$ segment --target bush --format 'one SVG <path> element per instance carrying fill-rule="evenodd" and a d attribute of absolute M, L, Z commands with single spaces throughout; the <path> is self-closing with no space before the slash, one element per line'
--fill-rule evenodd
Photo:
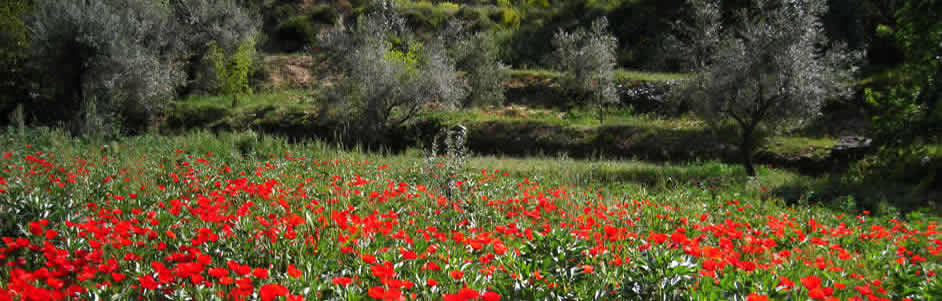
<path fill-rule="evenodd" d="M 213 63 L 219 87 L 222 93 L 232 96 L 232 107 L 236 106 L 238 101 L 237 96 L 243 94 L 251 94 L 252 90 L 248 83 L 249 75 L 253 70 L 254 62 L 256 58 L 255 42 L 251 40 L 246 40 L 234 53 L 228 54 L 226 53 L 214 43 L 211 42 L 209 58 Z"/>

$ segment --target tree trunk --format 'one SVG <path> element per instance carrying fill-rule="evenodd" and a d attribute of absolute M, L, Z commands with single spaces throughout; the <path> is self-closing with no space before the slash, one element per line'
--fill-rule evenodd
<path fill-rule="evenodd" d="M 753 178 L 756 174 L 755 169 L 753 165 L 752 159 L 753 139 L 753 134 L 755 126 L 747 126 L 743 128 L 743 133 L 741 149 L 742 156 L 744 167 L 747 175 Z"/>

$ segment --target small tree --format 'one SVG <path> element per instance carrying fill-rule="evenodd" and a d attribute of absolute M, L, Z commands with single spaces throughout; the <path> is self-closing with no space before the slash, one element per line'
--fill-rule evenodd
<path fill-rule="evenodd" d="M 685 0 L 690 10 L 687 20 L 678 20 L 671 23 L 672 31 L 666 35 L 665 44 L 666 50 L 679 61 L 682 62 L 683 68 L 687 71 L 697 71 L 705 68 L 720 45 L 722 16 L 719 1 L 713 0 Z"/>
<path fill-rule="evenodd" d="M 553 44 L 555 48 L 555 58 L 556 66 L 563 74 L 561 81 L 564 88 L 572 93 L 576 97 L 589 100 L 598 109 L 600 123 L 604 121 L 604 108 L 606 104 L 618 102 L 614 84 L 615 76 L 617 39 L 607 32 L 608 24 L 607 19 L 602 18 L 593 22 L 589 31 L 579 29 L 572 33 L 561 30 L 554 35 Z"/>
<path fill-rule="evenodd" d="M 210 44 L 209 58 L 213 63 L 219 88 L 221 92 L 232 97 L 231 107 L 235 107 L 238 102 L 238 96 L 246 94 L 252 94 L 252 90 L 248 83 L 249 76 L 252 71 L 254 61 L 256 57 L 255 41 L 251 39 L 247 39 L 234 53 L 228 54 L 214 42 Z"/>
<path fill-rule="evenodd" d="M 738 24 L 720 33 L 720 45 L 703 66 L 696 68 L 697 77 L 687 83 L 690 91 L 699 91 L 705 98 L 696 100 L 694 106 L 695 112 L 708 119 L 733 119 L 740 129 L 742 159 L 747 175 L 755 176 L 752 160 L 756 130 L 760 124 L 774 122 L 774 125 L 797 124 L 819 113 L 825 99 L 847 95 L 851 92 L 849 85 L 855 68 L 852 64 L 859 59 L 859 53 L 848 51 L 843 45 L 829 42 L 824 34 L 819 17 L 827 11 L 826 0 L 775 0 L 770 1 L 757 1 L 753 11 L 741 11 L 738 15 Z"/>
<path fill-rule="evenodd" d="M 349 31 L 335 32 L 321 37 L 322 43 L 341 63 L 345 79 L 334 88 L 343 91 L 342 101 L 361 117 L 361 121 L 374 133 L 381 134 L 387 129 L 401 125 L 410 120 L 423 106 L 435 102 L 446 108 L 455 108 L 466 93 L 466 82 L 458 76 L 455 66 L 455 60 L 448 55 L 443 40 L 440 36 L 423 42 L 414 37 L 402 18 L 397 15 L 391 7 L 384 6 L 377 11 L 360 16 Z"/>
<path fill-rule="evenodd" d="M 450 41 L 454 46 L 457 69 L 465 74 L 464 76 L 468 83 L 468 95 L 462 102 L 463 107 L 490 105 L 502 105 L 505 99 L 504 93 L 505 89 L 504 84 L 510 77 L 509 67 L 498 61 L 499 47 L 490 35 L 482 32 L 471 35 L 465 33 L 463 29 L 457 29 L 458 34 L 454 35 L 456 41 Z"/>

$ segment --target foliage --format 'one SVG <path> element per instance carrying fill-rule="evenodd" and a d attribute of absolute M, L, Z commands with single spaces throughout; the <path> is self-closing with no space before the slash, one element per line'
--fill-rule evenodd
<path fill-rule="evenodd" d="M 898 47 L 904 52 L 903 72 L 908 76 L 891 88 L 888 94 L 868 91 L 866 98 L 873 116 L 874 127 L 880 143 L 889 147 L 919 146 L 933 143 L 942 131 L 942 109 L 938 104 L 942 95 L 939 87 L 942 83 L 942 32 L 942 22 L 938 13 L 942 6 L 942 1 L 908 1 L 896 13 L 896 30 L 883 26 L 877 34 L 894 36 Z"/>
<path fill-rule="evenodd" d="M 692 71 L 701 69 L 708 65 L 711 57 L 719 48 L 722 28 L 722 11 L 718 2 L 709 0 L 687 0 L 685 7 L 691 10 L 689 19 L 672 23 L 672 31 L 667 34 L 664 42 L 665 52 L 679 60 L 683 61 L 684 69 Z"/>
<path fill-rule="evenodd" d="M 842 44 L 829 42 L 823 31 L 819 16 L 828 10 L 824 1 L 759 1 L 753 11 L 742 10 L 739 16 L 739 23 L 720 32 L 720 45 L 703 66 L 698 69 L 698 77 L 688 82 L 686 91 L 696 100 L 694 110 L 702 117 L 715 120 L 725 118 L 733 119 L 741 128 L 743 162 L 749 174 L 754 174 L 751 159 L 755 145 L 753 136 L 757 127 L 762 123 L 771 124 L 778 126 L 799 123 L 818 114 L 825 99 L 848 94 L 854 64 L 859 54 L 847 50 Z M 701 6 L 696 9 L 712 10 L 710 6 Z M 703 35 L 702 39 L 714 39 L 709 35 Z M 717 29 L 709 29 L 704 32 L 711 32 Z M 702 43 L 708 45 L 714 42 Z"/>
<path fill-rule="evenodd" d="M 334 89 L 333 95 L 342 95 L 342 101 L 358 115 L 363 125 L 368 126 L 374 134 L 405 123 L 426 105 L 435 103 L 446 108 L 455 107 L 466 93 L 466 82 L 455 73 L 455 61 L 447 53 L 441 36 L 425 41 L 417 40 L 406 26 L 403 19 L 387 5 L 377 11 L 359 17 L 355 25 L 347 31 L 333 32 L 322 37 L 322 43 L 340 63 L 345 77 Z"/>
<path fill-rule="evenodd" d="M 608 28 L 608 21 L 604 17 L 593 22 L 589 31 L 581 29 L 571 33 L 561 30 L 554 35 L 553 44 L 556 50 L 554 57 L 556 62 L 556 68 L 562 72 L 561 85 L 579 99 L 584 99 L 599 109 L 599 121 L 604 123 L 604 105 L 618 101 L 614 84 L 616 63 L 615 52 L 617 45 L 617 39 L 607 32 Z"/>
<path fill-rule="evenodd" d="M 212 44 L 225 53 L 240 53 L 247 43 L 256 43 L 262 37 L 260 19 L 250 10 L 240 5 L 238 0 L 168 0 L 168 7 L 173 13 L 173 18 L 179 25 L 173 34 L 185 45 L 184 59 L 187 82 L 180 93 L 185 95 L 198 90 L 210 91 L 216 88 L 214 68 L 208 58 Z"/>
<path fill-rule="evenodd" d="M 467 97 L 462 100 L 462 107 L 494 105 L 499 106 L 505 102 L 505 88 L 504 84 L 510 77 L 510 68 L 498 60 L 499 49 L 493 37 L 487 33 L 469 34 L 463 30 L 454 36 L 458 39 L 453 42 L 457 69 L 462 72 L 469 85 Z"/>
<path fill-rule="evenodd" d="M 96 101 L 99 113 L 121 116 L 129 130 L 138 131 L 158 120 L 161 112 L 177 86 L 183 81 L 182 69 L 178 61 L 184 48 L 179 38 L 177 24 L 172 20 L 170 11 L 145 0 L 119 1 L 102 0 L 86 1 L 63 1 L 41 0 L 36 2 L 35 13 L 30 20 L 33 44 L 32 60 L 37 66 L 42 78 L 51 89 L 43 96 L 56 99 L 61 102 L 60 113 L 70 114 L 69 109 L 77 108 L 86 101 Z"/>
<path fill-rule="evenodd" d="M 12 108 L 18 108 L 15 110 L 22 110 L 23 99 L 28 96 L 26 92 L 29 82 L 25 79 L 29 77 L 25 69 L 27 65 L 25 60 L 29 53 L 29 39 L 28 28 L 24 22 L 24 18 L 31 9 L 28 1 L 22 0 L 12 0 L 0 2 L 0 112 L 5 112 Z"/>
<path fill-rule="evenodd" d="M 224 50 L 218 47 L 215 43 L 211 43 L 208 56 L 213 63 L 219 87 L 222 93 L 233 97 L 232 106 L 235 107 L 238 101 L 237 96 L 243 94 L 252 94 L 252 90 L 249 84 L 249 76 L 253 71 L 253 67 L 256 59 L 255 44 L 254 40 L 248 39 L 233 53 L 227 55 Z"/>
<path fill-rule="evenodd" d="M 25 56 L 29 41 L 27 27 L 23 19 L 29 9 L 29 2 L 25 0 L 11 0 L 0 3 L 0 46 L 0 62 L 5 66 L 20 60 Z"/>

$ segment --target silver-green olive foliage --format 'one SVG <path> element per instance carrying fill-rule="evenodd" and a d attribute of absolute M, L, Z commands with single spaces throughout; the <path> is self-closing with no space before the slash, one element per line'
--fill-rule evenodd
<path fill-rule="evenodd" d="M 32 60 L 43 80 L 41 94 L 62 103 L 64 107 L 86 107 L 88 102 L 96 102 L 97 111 L 124 121 L 125 125 L 146 124 L 156 121 L 179 87 L 186 82 L 188 58 L 212 41 L 216 41 L 224 47 L 235 47 L 258 33 L 258 22 L 253 20 L 231 0 L 36 0 L 33 12 L 27 22 L 32 40 Z"/>
<path fill-rule="evenodd" d="M 443 37 L 439 35 L 427 40 L 421 40 L 415 37 L 402 18 L 390 6 L 384 6 L 376 11 L 360 16 L 350 28 L 321 36 L 321 44 L 335 54 L 340 63 L 344 78 L 330 94 L 360 117 L 363 124 L 375 130 L 386 129 L 400 125 L 408 121 L 425 106 L 434 103 L 444 108 L 456 108 L 467 93 L 467 82 L 457 74 L 455 59 L 449 56 Z"/>
<path fill-rule="evenodd" d="M 850 95 L 851 84 L 861 53 L 847 49 L 845 45 L 831 42 L 825 35 L 820 18 L 828 10 L 826 0 L 758 0 L 753 9 L 740 11 L 736 17 L 737 23 L 727 28 L 701 28 L 706 33 L 717 31 L 719 35 L 714 48 L 708 43 L 693 44 L 706 49 L 716 49 L 695 68 L 696 77 L 686 83 L 682 91 L 688 95 L 695 95 L 692 106 L 695 112 L 707 119 L 733 119 L 743 131 L 741 150 L 748 175 L 755 175 L 751 160 L 756 128 L 761 124 L 775 126 L 799 124 L 818 115 L 825 100 Z M 695 5 L 694 8 L 711 9 L 712 5 Z M 702 34 L 703 39 L 714 39 L 712 34 Z M 693 2 L 716 2 L 705 0 L 694 0 Z M 719 27 L 720 22 L 707 22 Z"/>

